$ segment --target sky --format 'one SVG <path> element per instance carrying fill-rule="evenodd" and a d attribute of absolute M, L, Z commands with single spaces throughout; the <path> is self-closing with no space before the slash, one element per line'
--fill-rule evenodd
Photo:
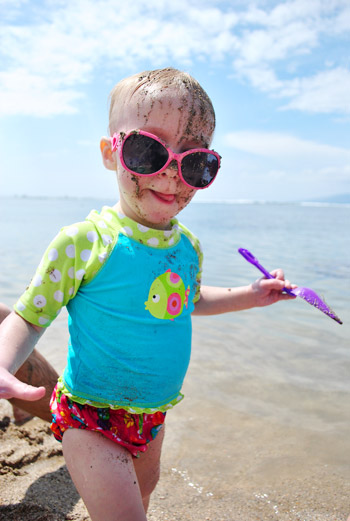
<path fill-rule="evenodd" d="M 115 175 L 102 166 L 98 140 L 108 132 L 108 96 L 114 85 L 126 76 L 146 70 L 171 66 L 187 71 L 199 81 L 212 99 L 216 112 L 217 126 L 212 146 L 222 157 L 222 166 L 214 185 L 195 195 L 198 200 L 219 201 L 223 200 L 304 201 L 350 192 L 350 0 L 243 0 L 138 0 L 130 3 L 113 0 L 0 0 L 0 195 L 92 197 L 111 200 L 119 198 Z"/>

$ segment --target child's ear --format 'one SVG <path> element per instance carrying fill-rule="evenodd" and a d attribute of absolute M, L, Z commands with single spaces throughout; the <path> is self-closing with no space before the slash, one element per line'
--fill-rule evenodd
<path fill-rule="evenodd" d="M 108 169 L 115 171 L 117 170 L 116 156 L 114 152 L 112 152 L 111 145 L 111 141 L 108 137 L 103 137 L 100 142 L 100 148 L 102 156 L 104 166 Z"/>

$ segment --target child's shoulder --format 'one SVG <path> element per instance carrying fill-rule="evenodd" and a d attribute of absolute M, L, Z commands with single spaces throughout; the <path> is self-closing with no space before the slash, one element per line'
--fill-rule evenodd
<path fill-rule="evenodd" d="M 78 222 L 62 227 L 58 233 L 51 242 L 44 255 L 45 262 L 49 262 L 53 261 L 57 264 L 61 261 L 66 264 L 69 262 L 77 264 L 83 262 L 84 264 L 84 272 L 90 277 L 96 274 L 109 256 L 118 238 L 120 227 L 116 226 L 112 221 L 111 214 L 108 207 L 104 207 L 101 211 L 92 210 L 84 221 Z"/>
<path fill-rule="evenodd" d="M 115 216 L 111 207 L 103 207 L 100 211 L 96 210 L 92 210 L 85 219 L 85 220 L 62 227 L 57 236 L 62 241 L 68 240 L 69 242 L 80 243 L 86 241 L 92 244 L 100 241 L 105 244 L 114 242 L 115 237 L 119 232 L 121 226 L 116 226 Z"/>
<path fill-rule="evenodd" d="M 199 256 L 203 255 L 202 254 L 202 250 L 200 242 L 197 236 L 192 232 L 186 226 L 179 222 L 177 223 L 180 233 L 181 233 L 188 238 L 194 248 Z"/>

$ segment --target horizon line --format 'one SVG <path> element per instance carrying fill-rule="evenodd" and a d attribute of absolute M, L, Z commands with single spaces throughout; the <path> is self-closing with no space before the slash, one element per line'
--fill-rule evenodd
<path fill-rule="evenodd" d="M 321 197 L 312 199 L 284 201 L 282 200 L 247 199 L 243 198 L 233 199 L 219 199 L 215 200 L 211 199 L 197 200 L 193 199 L 192 203 L 197 204 L 222 204 L 253 205 L 266 205 L 270 204 L 283 205 L 294 205 L 317 206 L 350 206 L 350 194 L 345 193 L 335 195 L 328 198 Z M 88 200 L 103 201 L 107 202 L 113 200 L 108 198 L 88 196 L 73 196 L 63 195 L 59 196 L 41 195 L 13 194 L 15 195 L 0 195 L 0 199 L 24 199 L 57 200 Z M 345 197 L 344 202 L 333 200 L 338 197 Z"/>

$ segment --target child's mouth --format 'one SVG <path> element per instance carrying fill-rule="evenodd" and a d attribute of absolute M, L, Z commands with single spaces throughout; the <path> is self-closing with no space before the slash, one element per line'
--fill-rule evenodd
<path fill-rule="evenodd" d="M 175 196 L 174 194 L 168 194 L 159 192 L 152 190 L 151 191 L 155 197 L 165 203 L 170 204 L 174 202 L 176 197 Z"/>

